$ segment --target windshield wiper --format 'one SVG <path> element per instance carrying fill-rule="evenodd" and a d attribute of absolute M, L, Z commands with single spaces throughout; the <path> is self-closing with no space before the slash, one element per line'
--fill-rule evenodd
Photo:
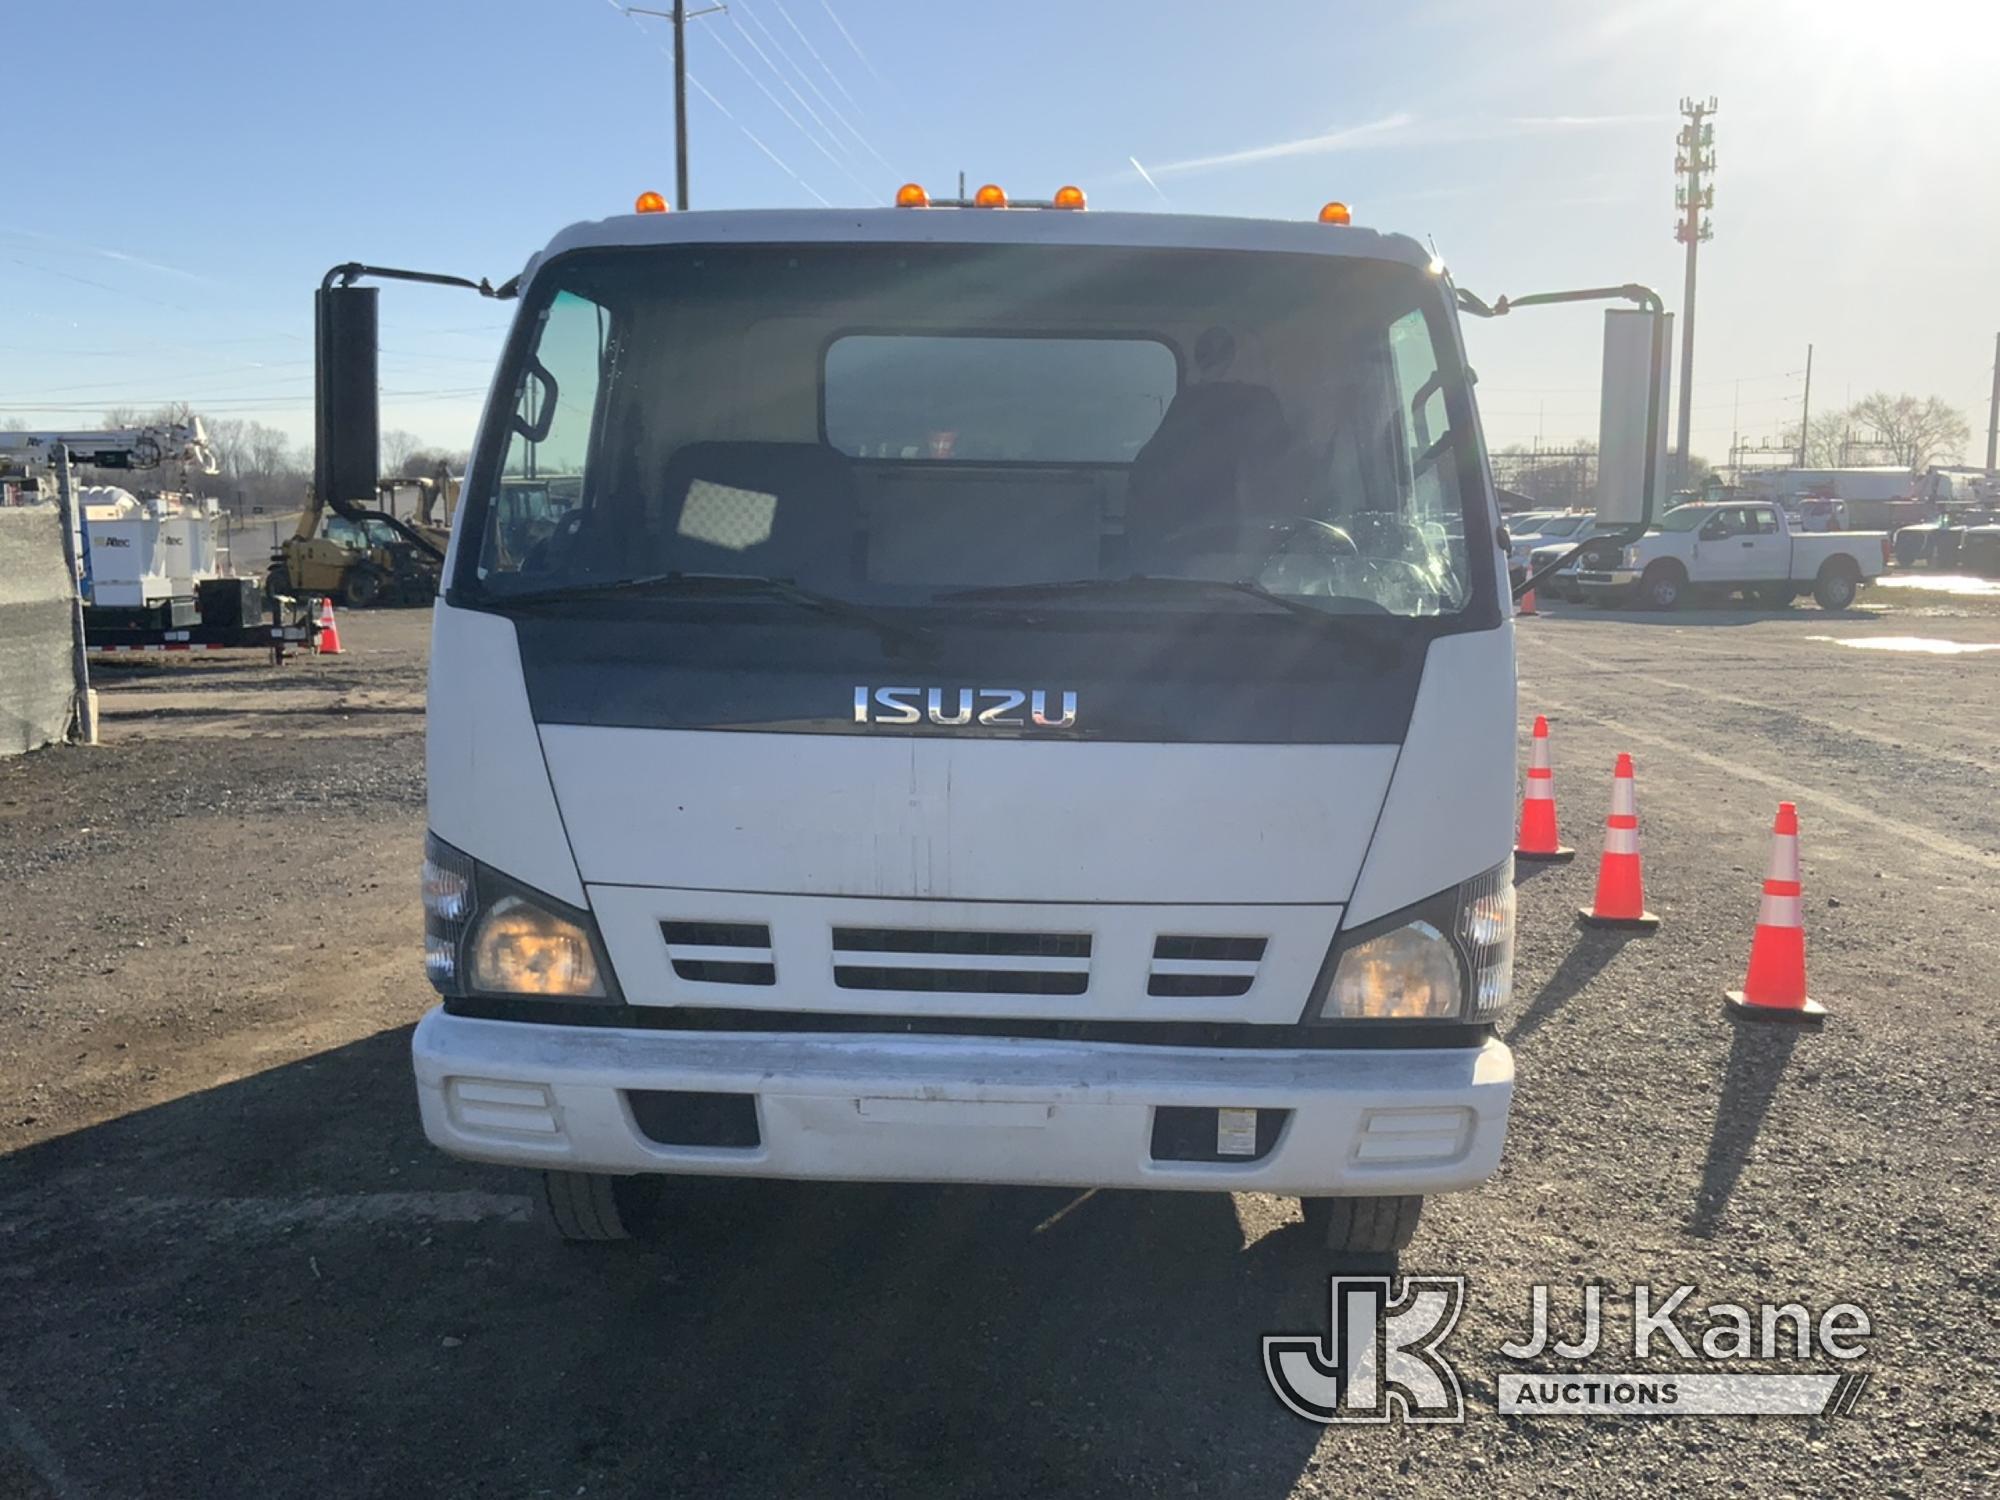
<path fill-rule="evenodd" d="M 929 631 L 892 620 L 848 600 L 804 587 L 792 579 L 748 574 L 691 573 L 678 570 L 594 583 L 575 584 L 511 595 L 493 596 L 493 603 L 517 607 L 615 597 L 656 597 L 688 599 L 711 597 L 749 597 L 779 600 L 809 611 L 869 628 L 884 642 L 893 640 L 928 650 L 931 644 Z"/>
<path fill-rule="evenodd" d="M 1299 598 L 1277 594 L 1255 581 L 1141 574 L 1112 578 L 1089 578 L 1050 582 L 989 586 L 952 591 L 937 597 L 944 600 L 972 602 L 1074 597 L 1152 590 L 1210 593 L 1221 591 L 1244 597 L 1323 623 L 1344 617 L 1332 611 L 1320 609 Z"/>

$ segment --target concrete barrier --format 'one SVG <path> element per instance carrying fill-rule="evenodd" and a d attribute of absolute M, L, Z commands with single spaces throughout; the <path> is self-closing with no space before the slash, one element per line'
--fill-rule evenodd
<path fill-rule="evenodd" d="M 65 737 L 70 730 L 75 701 L 71 590 L 57 510 L 51 506 L 0 508 L 0 756 L 16 755 Z"/>

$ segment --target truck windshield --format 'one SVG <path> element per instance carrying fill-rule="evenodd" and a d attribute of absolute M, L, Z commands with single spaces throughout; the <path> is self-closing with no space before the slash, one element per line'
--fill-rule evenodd
<path fill-rule="evenodd" d="M 1717 512 L 1712 507 L 1700 506 L 1686 506 L 1668 512 L 1659 522 L 1658 529 L 1665 532 L 1680 532 L 1693 530 Z"/>
<path fill-rule="evenodd" d="M 776 579 L 926 629 L 1010 609 L 1028 629 L 1075 629 L 1080 615 L 1260 616 L 1295 632 L 1315 626 L 1259 594 L 1335 615 L 1429 619 L 1448 629 L 1494 597 L 1490 504 L 1441 283 L 1405 264 L 1329 256 L 1092 247 L 838 245 L 677 247 L 572 253 L 536 276 L 473 478 L 456 583 L 466 601 L 504 610 L 531 597 L 720 622 L 773 601 L 769 589 L 672 588 L 674 577 Z M 1251 588 L 1130 588 L 1133 579 L 1197 580 Z M 825 628 L 826 612 L 793 610 L 784 619 L 798 629 Z"/>

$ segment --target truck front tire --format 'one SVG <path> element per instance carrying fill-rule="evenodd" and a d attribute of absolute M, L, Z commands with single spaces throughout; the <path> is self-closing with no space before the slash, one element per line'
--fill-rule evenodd
<path fill-rule="evenodd" d="M 1315 1246 L 1342 1256 L 1395 1256 L 1409 1245 L 1418 1224 L 1424 1200 L 1421 1196 L 1302 1198 L 1301 1202 L 1305 1228 Z"/>
<path fill-rule="evenodd" d="M 659 1223 L 665 1180 L 658 1176 L 625 1176 L 550 1170 L 541 1173 L 543 1206 L 553 1227 L 563 1240 L 582 1243 L 608 1242 L 646 1237 Z"/>

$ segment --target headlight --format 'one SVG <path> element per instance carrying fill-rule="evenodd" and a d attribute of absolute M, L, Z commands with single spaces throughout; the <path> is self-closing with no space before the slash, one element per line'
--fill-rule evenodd
<path fill-rule="evenodd" d="M 1500 865 L 1440 895 L 1337 939 L 1338 955 L 1324 993 L 1309 1010 L 1309 1018 L 1318 1021 L 1490 1021 L 1511 994 L 1515 898 L 1512 855 Z"/>
<path fill-rule="evenodd" d="M 469 951 L 468 978 L 472 989 L 488 993 L 572 997 L 600 997 L 605 993 L 589 935 L 576 923 L 512 894 L 502 898 L 481 918 Z"/>
<path fill-rule="evenodd" d="M 426 835 L 422 885 L 425 926 L 425 968 L 432 985 L 443 995 L 460 998 L 471 994 L 618 1001 L 619 997 L 591 916 L 484 867 L 434 836 Z"/>
<path fill-rule="evenodd" d="M 1320 1018 L 1324 1019 L 1454 1019 L 1461 1013 L 1463 992 L 1458 955 L 1447 938 L 1430 922 L 1417 920 L 1357 944 L 1342 953 Z"/>
<path fill-rule="evenodd" d="M 1622 562 L 1625 568 L 1636 568 L 1639 564 L 1639 549 L 1635 544 L 1623 549 Z"/>

